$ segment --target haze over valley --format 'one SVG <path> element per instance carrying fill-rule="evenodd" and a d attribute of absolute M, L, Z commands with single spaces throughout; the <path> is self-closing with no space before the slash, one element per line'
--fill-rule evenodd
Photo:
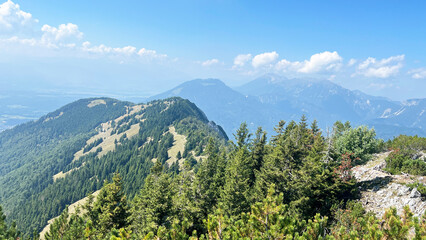
<path fill-rule="evenodd" d="M 2 0 L 0 4 L 0 240 L 200 240 L 259 239 L 332 240 L 364 239 L 369 240 L 426 239 L 426 56 L 426 1 L 332 1 L 253 1 L 249 0 L 209 1 L 190 0 L 182 1 L 100 1 Z"/>

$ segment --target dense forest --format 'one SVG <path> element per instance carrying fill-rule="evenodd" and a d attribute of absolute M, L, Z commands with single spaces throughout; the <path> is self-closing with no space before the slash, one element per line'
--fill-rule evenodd
<path fill-rule="evenodd" d="M 153 164 L 153 158 L 168 167 L 169 172 L 177 171 L 180 166 L 176 163 L 170 165 L 164 164 L 169 158 L 167 150 L 173 145 L 173 136 L 169 131 L 169 126 L 174 126 L 177 133 L 186 136 L 185 150 L 181 154 L 183 159 L 193 162 L 195 157 L 201 155 L 210 137 L 224 145 L 227 137 L 220 127 L 208 121 L 203 112 L 190 102 L 179 98 L 171 98 L 163 101 L 154 101 L 135 111 L 129 111 L 135 105 L 110 99 L 101 99 L 106 102 L 89 108 L 89 104 L 100 99 L 87 99 L 75 102 L 41 119 L 4 132 L 0 136 L 1 145 L 0 180 L 1 191 L 0 198 L 5 214 L 11 217 L 26 236 L 42 229 L 49 219 L 59 215 L 66 206 L 101 188 L 104 180 L 111 180 L 114 172 L 119 172 L 124 180 L 123 191 L 131 197 L 143 186 L 144 180 Z M 101 129 L 100 124 L 109 123 L 111 134 L 104 139 L 116 137 L 112 143 L 114 151 L 107 151 L 101 155 L 103 140 L 96 140 L 91 144 L 85 142 L 91 138 L 103 133 L 105 129 Z M 135 125 L 139 130 L 131 137 L 127 137 L 126 133 Z M 84 154 L 78 158 L 74 156 L 79 150 Z M 59 173 L 68 173 L 59 178 L 53 177 Z"/>
<path fill-rule="evenodd" d="M 386 159 L 387 166 L 385 170 L 393 174 L 405 172 L 415 175 L 425 175 L 425 162 L 419 156 L 426 148 L 426 139 L 417 137 L 400 136 L 386 142 L 376 138 L 375 131 L 364 126 L 352 127 L 350 123 L 336 122 L 330 132 L 323 134 L 315 120 L 309 123 L 303 115 L 299 122 L 279 122 L 271 139 L 267 139 L 267 133 L 260 128 L 254 133 L 249 132 L 247 124 L 243 123 L 230 142 L 219 127 L 208 121 L 204 114 L 189 101 L 173 98 L 166 101 L 151 102 L 150 107 L 125 116 L 111 125 L 114 133 L 125 133 L 133 124 L 140 124 L 139 133 L 130 138 L 124 137 L 117 142 L 115 150 L 100 157 L 96 148 L 103 143 L 99 139 L 88 144 L 84 141 L 69 153 L 74 153 L 76 149 L 88 153 L 75 161 L 69 161 L 57 170 L 66 171 L 79 168 L 65 177 L 49 183 L 34 196 L 30 196 L 21 207 L 10 212 L 6 222 L 4 213 L 0 211 L 0 239 L 15 239 L 19 237 L 26 239 L 134 239 L 405 239 L 409 238 L 422 239 L 426 237 L 426 218 L 415 217 L 407 207 L 399 216 L 395 208 L 391 208 L 381 217 L 366 211 L 358 201 L 361 187 L 352 174 L 351 167 L 368 162 L 375 153 L 390 151 Z M 177 162 L 170 164 L 167 151 L 173 144 L 173 136 L 168 129 L 172 124 L 178 133 L 186 136 L 185 151 L 176 155 Z M 88 195 L 88 201 L 73 213 L 69 213 L 67 205 L 80 199 Z M 52 223 L 48 232 L 42 237 L 39 233 L 46 220 L 59 215 Z M 422 194 L 426 194 L 426 187 L 421 182 L 414 185 Z M 99 193 L 95 196 L 90 194 L 99 189 Z M 137 117 L 143 115 L 144 122 Z"/>
<path fill-rule="evenodd" d="M 418 142 L 425 141 L 416 137 L 401 136 L 385 143 L 381 140 L 376 139 L 374 130 L 363 127 L 352 128 L 349 123 L 336 122 L 330 137 L 324 137 L 314 121 L 309 128 L 306 120 L 303 116 L 300 122 L 280 122 L 272 139 L 268 143 L 266 133 L 260 129 L 252 136 L 244 123 L 235 134 L 235 141 L 227 145 L 221 145 L 211 139 L 206 147 L 207 158 L 193 167 L 187 162 L 180 168 L 179 173 L 167 171 L 167 167 L 158 162 L 152 167 L 140 192 L 133 198 L 127 198 L 122 191 L 123 182 L 119 174 L 114 175 L 112 182 L 105 182 L 101 191 L 96 199 L 91 199 L 81 210 L 80 214 L 68 215 L 67 210 L 56 220 L 46 235 L 46 239 L 404 239 L 410 237 L 421 239 L 426 236 L 426 219 L 416 219 L 407 207 L 400 217 L 394 209 L 389 209 L 381 219 L 364 210 L 361 204 L 357 202 L 359 187 L 351 174 L 351 166 L 367 162 L 373 154 L 388 149 L 405 149 L 409 146 L 424 146 Z"/>

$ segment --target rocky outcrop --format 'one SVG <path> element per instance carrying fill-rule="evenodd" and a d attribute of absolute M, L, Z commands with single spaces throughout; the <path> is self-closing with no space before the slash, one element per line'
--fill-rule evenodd
<path fill-rule="evenodd" d="M 389 152 L 374 155 L 373 160 L 368 162 L 365 165 L 361 165 L 353 168 L 353 174 L 359 183 L 361 193 L 361 197 L 360 201 L 366 210 L 374 212 L 378 217 L 382 217 L 386 209 L 392 207 L 396 208 L 399 214 L 402 213 L 404 206 L 409 206 L 415 216 L 419 216 L 423 215 L 426 209 L 426 202 L 422 199 L 421 195 L 416 188 L 412 189 L 405 185 L 416 182 L 426 183 L 424 177 L 412 176 L 407 174 L 401 175 L 392 175 L 382 170 L 386 167 L 385 158 L 388 156 Z"/>

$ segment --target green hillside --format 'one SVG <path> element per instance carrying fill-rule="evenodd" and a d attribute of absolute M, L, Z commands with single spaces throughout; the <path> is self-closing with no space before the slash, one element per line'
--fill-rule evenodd
<path fill-rule="evenodd" d="M 212 137 L 220 142 L 225 143 L 227 136 L 220 127 L 208 121 L 203 112 L 190 102 L 179 98 L 172 98 L 138 105 L 107 98 L 79 100 L 45 116 L 37 121 L 24 124 L 0 133 L 0 202 L 6 215 L 11 217 L 25 233 L 30 233 L 34 228 L 38 231 L 46 225 L 47 220 L 59 215 L 66 206 L 101 188 L 105 179 L 111 179 L 113 173 L 119 172 L 125 183 L 122 188 L 129 197 L 134 196 L 143 185 L 144 180 L 155 161 L 167 165 L 170 172 L 179 170 L 179 165 L 187 159 L 201 159 L 208 139 Z M 181 139 L 179 144 L 185 146 L 180 153 L 181 160 L 167 154 L 177 146 L 176 139 Z"/>

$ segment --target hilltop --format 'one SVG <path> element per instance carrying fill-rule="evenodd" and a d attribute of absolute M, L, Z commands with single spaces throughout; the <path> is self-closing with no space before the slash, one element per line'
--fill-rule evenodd
<path fill-rule="evenodd" d="M 0 133 L 0 201 L 7 215 L 13 216 L 20 228 L 26 231 L 33 229 L 41 230 L 50 218 L 58 216 L 66 206 L 83 198 L 88 194 L 100 189 L 105 180 L 111 179 L 113 173 L 119 172 L 126 183 L 124 187 L 126 194 L 133 197 L 142 185 L 151 167 L 157 161 L 167 166 L 170 172 L 178 172 L 185 161 L 198 161 L 204 157 L 204 149 L 210 137 L 225 145 L 227 137 L 221 127 L 208 120 L 204 113 L 191 102 L 180 98 L 171 98 L 149 102 L 145 104 L 135 104 L 108 98 L 90 98 L 76 101 L 42 117 L 36 121 L 26 123 Z"/>

